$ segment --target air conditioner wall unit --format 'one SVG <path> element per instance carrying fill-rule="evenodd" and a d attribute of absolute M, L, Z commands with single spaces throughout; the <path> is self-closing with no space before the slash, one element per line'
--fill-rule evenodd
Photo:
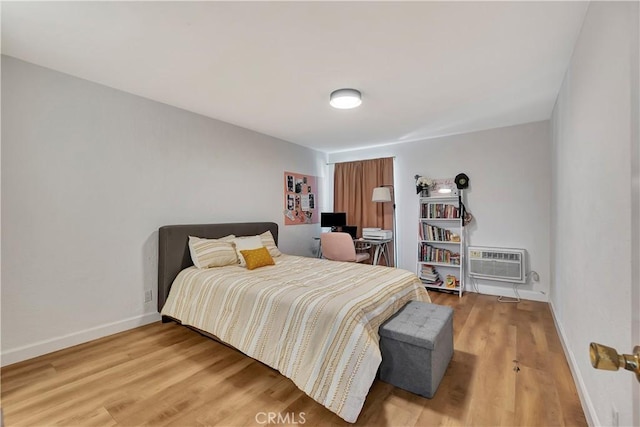
<path fill-rule="evenodd" d="M 525 258 L 526 251 L 522 249 L 503 248 L 491 247 L 468 246 L 468 260 L 469 276 L 482 279 L 494 280 L 515 283 L 526 283 Z"/>

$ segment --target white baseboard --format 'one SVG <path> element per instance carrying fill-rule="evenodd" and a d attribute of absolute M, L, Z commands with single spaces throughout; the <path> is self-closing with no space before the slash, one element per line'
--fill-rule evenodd
<path fill-rule="evenodd" d="M 592 402 L 587 391 L 581 375 L 573 352 L 569 349 L 564 331 L 556 316 L 556 311 L 552 302 L 550 302 L 551 311 L 555 326 L 557 331 L 574 380 L 586 419 L 589 426 L 598 426 L 602 425 L 599 420 Z"/>
<path fill-rule="evenodd" d="M 162 318 L 159 313 L 148 313 L 141 315 L 95 327 L 42 341 L 5 351 L 0 356 L 0 366 L 5 366 L 49 353 L 83 343 L 158 321 Z"/>
<path fill-rule="evenodd" d="M 487 295 L 500 296 L 511 298 L 515 298 L 515 294 L 511 285 L 508 284 L 500 286 L 495 286 L 483 284 L 478 284 L 478 289 L 479 293 Z M 535 291 L 519 289 L 518 290 L 521 299 L 543 302 L 548 302 L 549 299 L 547 294 Z M 472 283 L 468 282 L 467 281 L 464 292 L 476 292 L 476 289 Z"/>

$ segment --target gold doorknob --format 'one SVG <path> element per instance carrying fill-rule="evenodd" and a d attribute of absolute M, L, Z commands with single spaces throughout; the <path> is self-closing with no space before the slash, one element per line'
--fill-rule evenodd
<path fill-rule="evenodd" d="M 592 366 L 597 369 L 616 371 L 620 368 L 635 372 L 638 380 L 640 383 L 640 346 L 635 346 L 633 352 L 635 354 L 625 354 L 621 355 L 613 348 L 597 343 L 592 342 L 590 345 L 590 357 Z"/>

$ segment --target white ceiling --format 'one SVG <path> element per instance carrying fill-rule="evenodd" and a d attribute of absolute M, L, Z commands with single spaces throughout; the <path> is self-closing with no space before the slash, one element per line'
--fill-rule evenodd
<path fill-rule="evenodd" d="M 548 119 L 551 112 L 588 4 L 581 2 L 2 2 L 2 52 L 17 58 L 325 152 L 332 152 L 388 143 L 401 142 Z M 328 105 L 329 92 L 347 86 L 363 92 L 363 106 L 354 110 L 335 110 Z"/>

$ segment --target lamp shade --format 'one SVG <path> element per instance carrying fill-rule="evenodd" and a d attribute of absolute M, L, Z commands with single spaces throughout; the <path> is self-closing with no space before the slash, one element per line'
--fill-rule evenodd
<path fill-rule="evenodd" d="M 373 189 L 372 200 L 374 202 L 390 202 L 392 201 L 391 192 L 389 187 L 377 187 Z"/>
<path fill-rule="evenodd" d="M 340 89 L 331 93 L 330 98 L 330 105 L 335 108 L 340 109 L 349 109 L 357 107 L 362 103 L 361 94 L 358 90 L 352 89 Z"/>

